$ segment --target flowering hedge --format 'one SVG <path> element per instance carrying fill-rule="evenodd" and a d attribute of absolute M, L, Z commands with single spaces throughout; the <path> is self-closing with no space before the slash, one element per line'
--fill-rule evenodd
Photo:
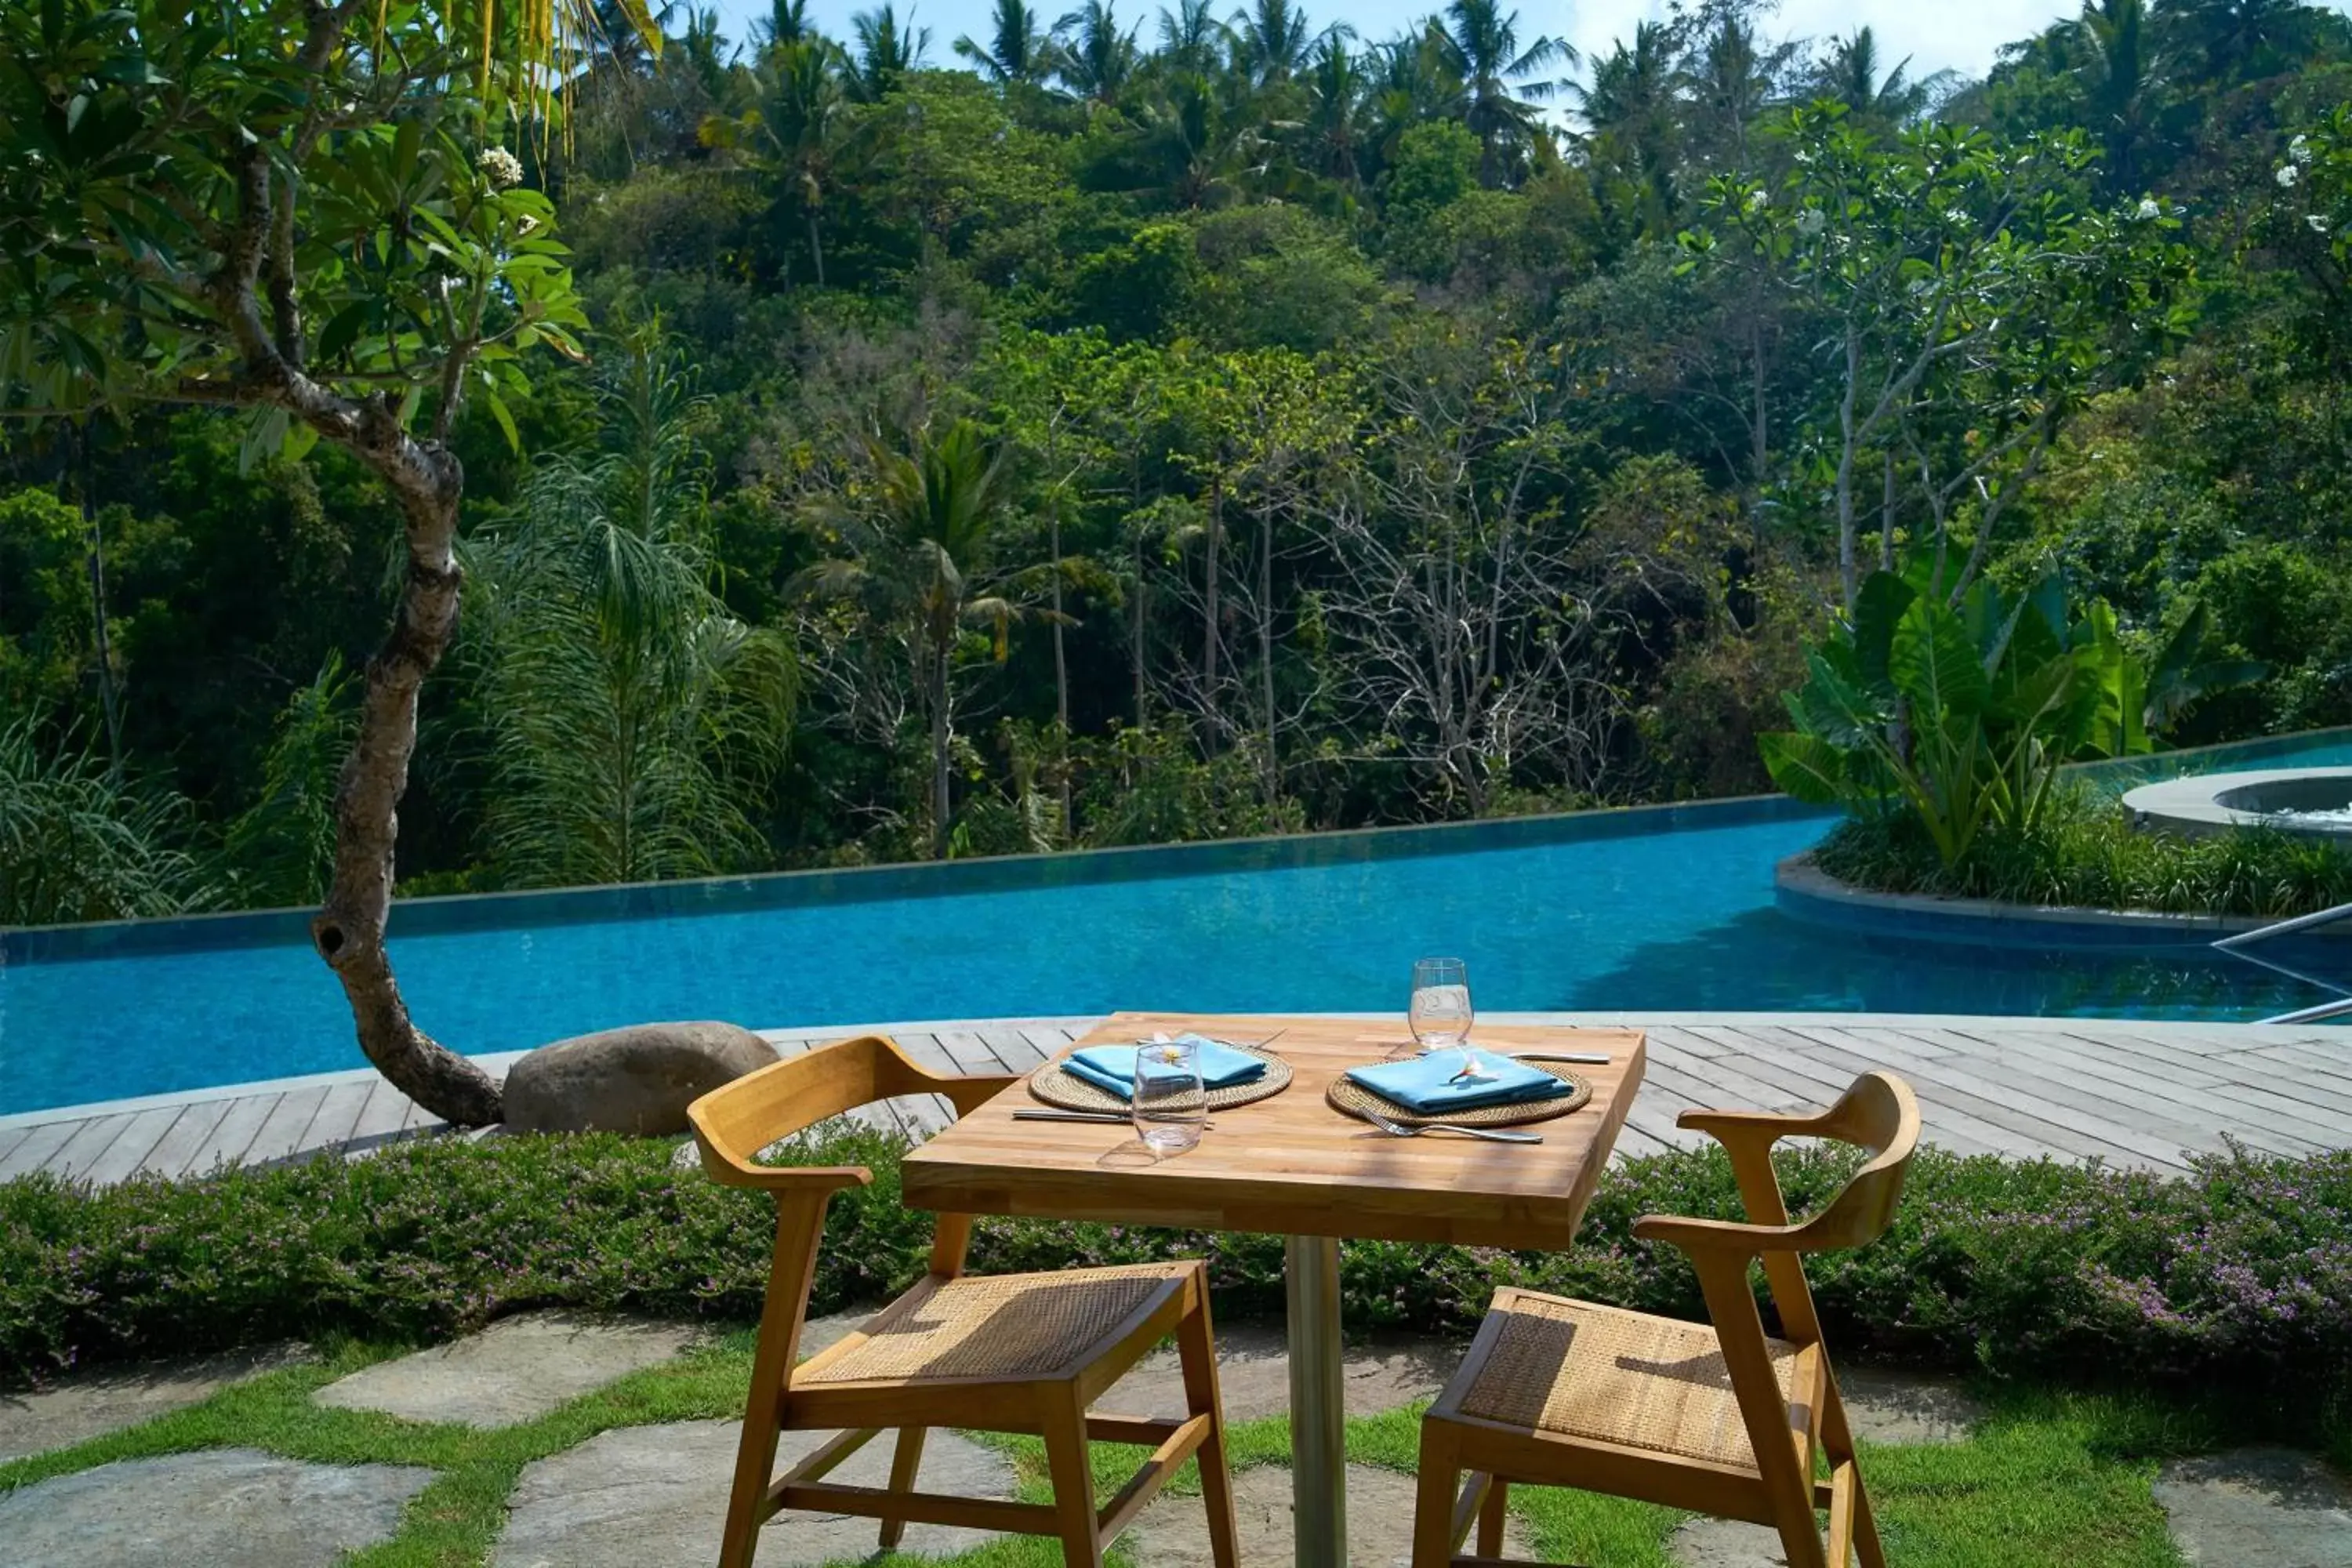
<path fill-rule="evenodd" d="M 19 1382 L 85 1362 L 338 1332 L 380 1336 L 446 1336 L 520 1306 L 555 1303 L 665 1315 L 749 1320 L 759 1309 L 772 1220 L 762 1199 L 675 1169 L 667 1145 L 606 1137 L 421 1142 L 370 1158 L 84 1193 L 42 1177 L 0 1185 L 0 1382 Z M 2187 1179 L 1927 1152 L 1921 1153 L 1894 1230 L 1871 1248 L 1814 1258 L 1809 1269 L 1835 1342 L 1934 1363 L 2043 1372 L 2130 1370 L 2137 1379 L 2218 1378 L 2317 1408 L 2352 1399 L 2352 1151 L 2287 1162 L 2245 1155 L 2206 1161 Z M 1351 1322 L 1466 1330 L 1496 1284 L 1520 1283 L 1696 1318 L 1696 1284 L 1680 1255 L 1632 1239 L 1632 1220 L 1652 1210 L 1733 1216 L 1739 1211 L 1727 1163 L 1713 1150 L 1631 1160 L 1601 1186 L 1575 1251 L 1561 1256 L 1357 1242 L 1345 1248 L 1343 1283 Z M 820 1311 L 879 1299 L 920 1272 L 930 1223 L 898 1205 L 898 1142 L 857 1131 L 810 1140 L 793 1158 L 870 1166 L 875 1184 L 836 1199 L 816 1280 Z M 1282 1250 L 1277 1237 L 1192 1236 L 1138 1228 L 992 1220 L 979 1228 L 973 1261 L 983 1269 L 1046 1268 L 1188 1253 L 1208 1257 L 1224 1309 L 1246 1312 L 1279 1304 Z M 1837 1155 L 1795 1152 L 1783 1160 L 1792 1205 L 1818 1204 L 1849 1168 Z"/>

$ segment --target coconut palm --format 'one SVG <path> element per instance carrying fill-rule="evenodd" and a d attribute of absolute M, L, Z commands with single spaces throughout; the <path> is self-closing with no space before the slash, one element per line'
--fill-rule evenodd
<path fill-rule="evenodd" d="M 1134 27 L 1122 32 L 1110 0 L 1088 0 L 1081 8 L 1064 15 L 1055 26 L 1061 56 L 1056 68 L 1071 91 L 1087 101 L 1107 105 L 1114 101 L 1134 76 L 1139 61 Z"/>
<path fill-rule="evenodd" d="M 894 3 L 887 3 L 853 16 L 854 47 L 844 81 L 850 99 L 862 103 L 877 102 L 898 86 L 906 75 L 923 67 L 930 40 L 929 28 L 913 26 L 913 11 L 903 28 L 896 16 Z"/>
<path fill-rule="evenodd" d="M 1373 86 L 1360 56 L 1350 51 L 1344 38 L 1328 35 L 1317 47 L 1301 81 L 1308 104 L 1301 129 L 1303 159 L 1312 172 L 1352 188 L 1362 185 L 1367 161 L 1378 138 L 1373 120 Z"/>
<path fill-rule="evenodd" d="M 1008 589 L 1013 574 L 999 563 L 1000 531 L 1012 490 L 1006 458 L 971 422 L 960 420 L 943 431 L 918 430 L 900 449 L 876 441 L 867 452 L 873 479 L 862 496 L 822 505 L 815 520 L 836 555 L 802 574 L 797 585 L 809 595 L 852 602 L 878 627 L 898 637 L 907 655 L 910 682 L 929 735 L 931 847 L 935 859 L 947 857 L 951 820 L 951 769 L 958 697 L 957 659 L 968 628 L 992 631 L 997 658 L 1004 657 L 1010 624 L 1027 614 Z"/>
<path fill-rule="evenodd" d="M 1022 0 L 996 0 L 990 42 L 984 47 L 968 36 L 958 38 L 953 46 L 956 53 L 972 63 L 984 75 L 1000 84 L 1036 85 L 1050 76 L 1058 68 L 1059 51 L 1049 32 L 1039 26 L 1038 14 Z"/>
<path fill-rule="evenodd" d="M 1291 0 L 1254 0 L 1252 5 L 1235 10 L 1229 22 L 1236 64 L 1254 85 L 1263 88 L 1286 81 L 1304 67 L 1313 37 L 1307 15 Z M 1343 25 L 1335 24 L 1324 36 L 1345 29 Z"/>
<path fill-rule="evenodd" d="M 1174 11 L 1162 6 L 1157 18 L 1161 59 L 1172 71 L 1204 74 L 1214 68 L 1234 39 L 1230 30 L 1214 15 L 1215 0 L 1179 0 Z"/>
<path fill-rule="evenodd" d="M 1701 154 L 1722 170 L 1746 170 L 1749 133 L 1772 100 L 1774 83 L 1795 52 L 1795 45 L 1763 47 L 1745 13 L 1735 7 L 1725 8 L 1681 72 L 1681 88 L 1690 105 L 1688 116 Z"/>
<path fill-rule="evenodd" d="M 810 36 L 772 48 L 750 75 L 755 107 L 740 121 L 715 120 L 705 124 L 704 139 L 741 142 L 752 150 L 755 169 L 772 188 L 776 218 L 782 221 L 795 214 L 803 227 L 816 285 L 825 282 L 822 224 L 837 164 L 849 135 L 844 88 L 835 68 L 838 49 L 827 40 Z"/>
<path fill-rule="evenodd" d="M 1504 12 L 1499 0 L 1451 0 L 1437 35 L 1465 89 L 1465 124 L 1482 141 L 1481 178 L 1489 187 L 1502 184 L 1512 163 L 1538 133 L 1538 106 L 1556 90 L 1550 82 L 1524 79 L 1547 68 L 1574 64 L 1577 53 L 1566 43 L 1538 35 L 1522 47 L 1517 11 Z"/>
<path fill-rule="evenodd" d="M 1909 56 L 1882 74 L 1876 39 L 1872 28 L 1864 25 L 1846 37 L 1835 39 L 1815 68 L 1813 87 L 1816 96 L 1844 104 L 1855 118 L 1890 128 L 1906 123 L 1924 114 L 1940 89 L 1955 76 L 1948 69 L 1914 80 L 1907 77 Z"/>
<path fill-rule="evenodd" d="M 598 391 L 607 426 L 602 451 L 549 460 L 530 478 L 514 520 L 480 539 L 472 550 L 471 662 L 488 732 L 492 780 L 486 816 L 492 858 L 504 877 L 524 886 L 635 881 L 750 868 L 766 858 L 754 815 L 786 751 L 796 683 L 791 647 L 776 631 L 749 627 L 730 616 L 712 588 L 704 475 L 692 434 L 702 407 L 678 364 L 647 331 L 632 333 Z"/>
<path fill-rule="evenodd" d="M 762 50 L 781 47 L 810 40 L 818 36 L 807 15 L 808 0 L 771 0 L 770 15 L 753 25 L 753 32 Z"/>
<path fill-rule="evenodd" d="M 1654 234 L 1671 234 L 1680 199 L 1676 188 L 1677 144 L 1684 114 L 1671 36 L 1664 24 L 1639 22 L 1631 45 L 1620 40 L 1607 56 L 1594 58 L 1589 83 L 1569 87 L 1588 129 L 1586 142 L 1601 184 L 1639 214 L 1643 229 Z"/>
<path fill-rule="evenodd" d="M 2084 58 L 2076 69 L 2105 153 L 2105 176 L 2110 191 L 2137 191 L 2141 187 L 2143 151 L 2157 135 L 2168 66 L 2143 0 L 2084 0 L 2083 11 L 2072 28 L 2073 39 Z"/>

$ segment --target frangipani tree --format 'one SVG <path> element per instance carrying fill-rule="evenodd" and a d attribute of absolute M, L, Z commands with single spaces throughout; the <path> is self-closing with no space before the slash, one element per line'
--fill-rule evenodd
<path fill-rule="evenodd" d="M 69 418 L 162 402 L 244 411 L 255 446 L 299 452 L 321 438 L 349 449 L 390 491 L 404 520 L 396 620 L 365 668 L 356 731 L 335 791 L 335 866 L 311 938 L 346 991 L 362 1050 L 385 1077 L 431 1111 L 467 1125 L 499 1121 L 501 1097 L 490 1078 L 416 1026 L 399 991 L 385 948 L 400 802 L 415 743 L 418 690 L 450 643 L 460 598 L 456 532 L 465 477 L 449 440 L 462 402 L 476 396 L 512 437 L 505 400 L 520 389 L 534 350 L 580 356 L 573 331 L 583 324 L 546 197 L 523 186 L 521 162 L 501 138 L 558 118 L 564 82 L 594 24 L 586 0 L 34 0 L 0 6 L 0 415 Z M 637 0 L 620 8 L 651 47 L 660 37 Z"/>

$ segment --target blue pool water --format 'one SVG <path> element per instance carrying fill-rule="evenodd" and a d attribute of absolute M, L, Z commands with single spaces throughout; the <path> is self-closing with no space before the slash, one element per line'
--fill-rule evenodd
<path fill-rule="evenodd" d="M 2252 1018 L 2318 999 L 2313 989 L 2187 950 L 2142 954 L 2000 950 L 1864 935 L 1807 923 L 1774 908 L 1773 865 L 1815 842 L 1829 822 L 1781 801 L 1089 856 L 413 904 L 395 911 L 392 953 L 416 1017 L 440 1039 L 470 1052 L 513 1050 L 579 1032 L 658 1017 L 719 1017 L 758 1026 L 952 1016 L 1083 1014 L 1121 1007 L 1263 1011 L 1401 1009 L 1412 959 L 1435 952 L 1466 956 L 1482 1009 L 1844 1010 Z M 303 941 L 299 917 L 276 915 L 24 934 L 0 942 L 0 1112 L 362 1066 L 340 991 Z M 2352 762 L 2352 736 L 2306 744 L 2295 760 Z"/>

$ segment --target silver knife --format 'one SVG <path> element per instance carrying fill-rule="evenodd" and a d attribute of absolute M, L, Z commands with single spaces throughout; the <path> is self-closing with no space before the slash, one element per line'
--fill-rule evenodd
<path fill-rule="evenodd" d="M 1605 1065 L 1612 1059 L 1608 1055 L 1601 1053 L 1580 1052 L 1510 1051 L 1503 1054 L 1516 1060 L 1593 1065 Z"/>

